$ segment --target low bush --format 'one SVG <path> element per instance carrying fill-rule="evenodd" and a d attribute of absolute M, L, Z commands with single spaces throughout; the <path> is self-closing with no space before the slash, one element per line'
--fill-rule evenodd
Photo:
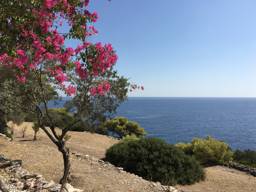
<path fill-rule="evenodd" d="M 64 108 L 52 108 L 48 110 L 48 113 L 52 120 L 52 122 L 54 125 L 55 126 L 61 129 L 62 129 L 69 125 L 73 125 L 72 127 L 72 131 L 76 131 L 81 132 L 85 131 L 85 126 L 82 121 L 77 122 L 73 114 L 69 112 Z M 50 123 L 47 123 L 47 120 L 45 125 L 50 126 Z"/>
<path fill-rule="evenodd" d="M 189 155 L 193 155 L 192 144 L 190 143 L 177 143 L 175 146 L 182 150 L 185 154 Z"/>
<path fill-rule="evenodd" d="M 122 138 L 128 135 L 134 135 L 138 137 L 142 137 L 147 134 L 146 133 L 144 129 L 137 123 L 133 121 L 129 121 L 127 118 L 123 117 L 117 117 L 115 118 L 107 121 L 101 126 L 106 130 L 111 133 L 112 133 L 113 136 L 117 136 L 118 138 Z"/>
<path fill-rule="evenodd" d="M 242 150 L 236 150 L 233 157 L 235 162 L 236 162 L 247 165 L 252 167 L 256 167 L 256 151 L 250 150 L 240 151 Z"/>
<path fill-rule="evenodd" d="M 197 138 L 193 139 L 191 143 L 186 143 L 188 144 L 182 143 L 176 144 L 176 146 L 183 150 L 186 154 L 194 156 L 202 165 L 212 165 L 228 163 L 232 158 L 233 154 L 231 148 L 225 143 L 221 141 L 215 139 L 211 137 L 207 137 L 202 139 Z"/>
<path fill-rule="evenodd" d="M 204 172 L 202 168 L 198 162 L 193 158 L 186 155 L 183 151 L 172 145 L 168 144 L 162 140 L 154 138 L 144 138 L 138 139 L 124 140 L 108 149 L 106 155 L 106 160 L 115 165 L 119 167 L 123 167 L 126 171 L 134 173 L 148 180 L 154 181 L 158 181 L 165 185 L 184 184 L 191 184 L 198 181 L 204 179 Z"/>

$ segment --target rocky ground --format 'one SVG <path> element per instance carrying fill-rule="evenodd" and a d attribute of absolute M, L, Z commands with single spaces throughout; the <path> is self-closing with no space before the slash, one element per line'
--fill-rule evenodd
<path fill-rule="evenodd" d="M 1 155 L 0 156 L 0 191 L 7 192 L 17 192 L 24 191 L 22 192 L 32 191 L 30 192 L 35 191 L 56 192 L 60 190 L 60 185 L 55 183 L 52 181 L 48 182 L 44 179 L 42 175 L 34 174 L 29 173 L 28 171 L 22 168 L 22 161 L 20 160 L 12 160 L 8 159 Z M 75 192 L 73 189 L 74 189 L 71 185 L 67 185 L 69 186 L 69 191 L 71 192 L 71 188 L 72 188 L 73 192 Z M 78 192 L 80 191 L 78 190 L 76 191 Z"/>
<path fill-rule="evenodd" d="M 72 185 L 76 188 L 82 189 L 86 192 L 153 192 L 176 191 L 171 187 L 163 186 L 158 183 L 153 183 L 145 180 L 135 175 L 126 172 L 119 168 L 117 168 L 108 163 L 99 160 L 104 157 L 105 150 L 118 141 L 108 137 L 100 135 L 88 133 L 80 133 L 72 132 L 70 134 L 71 138 L 68 144 L 71 149 L 72 153 L 71 157 L 72 165 L 71 175 L 72 179 Z M 33 136 L 31 129 L 28 129 L 25 138 L 21 138 L 20 127 L 15 129 L 15 138 L 13 142 L 10 142 L 0 137 L 0 153 L 11 159 L 21 159 L 23 162 L 23 167 L 33 173 L 39 173 L 43 175 L 47 181 L 51 181 L 58 182 L 61 176 L 62 170 L 62 158 L 56 148 L 42 132 L 38 135 L 39 141 L 32 141 Z M 214 167 L 206 168 L 206 181 L 189 186 L 176 186 L 176 188 L 186 192 L 251 192 L 255 192 L 256 186 L 256 178 L 239 171 L 223 167 L 218 166 Z M 21 126 L 30 126 L 28 123 Z"/>

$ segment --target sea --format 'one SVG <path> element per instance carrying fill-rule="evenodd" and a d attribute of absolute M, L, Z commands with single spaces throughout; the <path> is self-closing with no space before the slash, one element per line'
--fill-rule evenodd
<path fill-rule="evenodd" d="M 256 98 L 198 98 L 150 97 L 130 97 L 118 108 L 116 116 L 124 116 L 131 120 L 139 123 L 147 132 L 147 137 L 156 137 L 161 138 L 170 143 L 174 144 L 180 142 L 190 142 L 193 138 L 210 136 L 223 141 L 229 144 L 232 149 L 247 149 L 256 150 Z M 70 98 L 66 98 L 58 103 L 50 102 L 50 107 L 61 107 Z"/>
<path fill-rule="evenodd" d="M 234 149 L 249 149 L 256 150 L 256 98 L 168 98 L 146 97 L 134 98 L 130 98 L 120 106 L 117 112 L 117 115 L 126 117 L 131 120 L 138 122 L 147 132 L 149 137 L 158 137 L 163 139 L 169 143 L 190 142 L 193 138 L 211 136 L 215 138 L 226 142 Z"/>

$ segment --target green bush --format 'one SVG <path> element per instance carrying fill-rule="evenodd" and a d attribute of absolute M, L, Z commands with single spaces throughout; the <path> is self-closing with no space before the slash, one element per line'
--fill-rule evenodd
<path fill-rule="evenodd" d="M 81 131 L 79 132 L 85 131 L 85 128 L 83 122 L 79 121 L 80 122 L 76 122 L 76 120 L 73 114 L 69 112 L 64 108 L 52 108 L 48 110 L 48 113 L 52 120 L 52 124 L 53 123 L 55 127 L 57 127 L 61 129 L 65 128 L 67 126 L 72 125 L 72 131 Z M 50 126 L 50 123 L 47 121 L 45 121 L 45 124 L 48 126 Z"/>
<path fill-rule="evenodd" d="M 63 128 L 70 124 L 74 121 L 74 118 L 71 113 L 70 113 L 64 108 L 52 108 L 48 110 L 48 113 L 52 120 L 52 124 L 53 123 L 55 127 L 62 128 Z M 49 122 L 45 120 L 45 123 L 48 125 L 46 126 L 50 126 L 50 122 Z"/>
<path fill-rule="evenodd" d="M 207 137 L 202 139 L 196 138 L 190 143 L 185 144 L 183 143 L 176 144 L 176 146 L 183 150 L 186 154 L 195 156 L 195 157 L 201 164 L 206 165 L 212 165 L 228 163 L 232 158 L 233 154 L 232 151 L 229 146 L 225 143 L 221 141 L 215 139 L 211 137 Z"/>
<path fill-rule="evenodd" d="M 144 129 L 137 123 L 132 121 L 130 121 L 126 118 L 122 117 L 117 117 L 115 118 L 107 121 L 101 126 L 103 127 L 102 129 L 106 128 L 105 129 L 110 132 L 114 134 L 112 135 L 119 137 L 117 138 L 122 138 L 128 135 L 134 135 L 138 137 L 143 137 L 146 133 Z"/>
<path fill-rule="evenodd" d="M 108 149 L 106 155 L 106 160 L 115 165 L 119 167 L 123 167 L 126 171 L 134 173 L 146 179 L 153 181 L 158 181 L 165 185 L 184 184 L 191 184 L 198 181 L 202 180 L 204 177 L 204 173 L 202 168 L 198 162 L 195 159 L 184 154 L 184 152 L 176 147 L 165 142 L 159 139 L 153 138 L 141 138 L 143 139 L 131 140 L 124 140 Z"/>
<path fill-rule="evenodd" d="M 256 151 L 251 150 L 239 151 L 241 150 L 236 150 L 233 157 L 236 162 L 247 165 L 252 167 L 256 167 Z"/>
<path fill-rule="evenodd" d="M 192 146 L 192 144 L 190 143 L 177 143 L 175 146 L 182 150 L 185 154 L 189 155 L 193 155 Z"/>

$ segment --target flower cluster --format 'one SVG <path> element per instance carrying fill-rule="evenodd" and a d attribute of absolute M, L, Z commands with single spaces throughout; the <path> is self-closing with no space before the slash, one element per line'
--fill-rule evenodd
<path fill-rule="evenodd" d="M 103 45 L 100 43 L 98 43 L 90 47 L 92 50 L 92 54 L 88 54 L 87 56 L 87 60 L 90 65 L 92 66 L 93 70 L 93 75 L 96 76 L 102 73 L 105 73 L 106 69 L 108 69 L 112 67 L 116 62 L 117 60 L 117 56 L 114 51 L 111 45 L 112 44 Z"/>
<path fill-rule="evenodd" d="M 53 81 L 69 95 L 72 95 L 76 93 L 76 86 L 72 85 L 71 78 L 69 77 L 70 71 L 74 71 L 79 78 L 85 81 L 88 75 L 99 76 L 103 74 L 115 64 L 117 60 L 117 56 L 110 44 L 104 45 L 100 43 L 94 44 L 85 41 L 86 37 L 98 33 L 96 29 L 91 24 L 97 21 L 98 17 L 96 12 L 91 13 L 87 9 L 89 0 L 70 1 L 66 0 L 44 0 L 41 7 L 35 8 L 32 11 L 33 18 L 29 26 L 33 26 L 33 28 L 25 26 L 21 27 L 21 34 L 31 44 L 24 46 L 17 43 L 17 48 L 14 54 L 9 54 L 5 53 L 0 56 L 0 63 L 7 67 L 12 67 L 16 71 L 15 75 L 19 83 L 26 83 L 26 79 L 29 73 L 36 70 L 39 70 L 46 74 L 48 79 Z M 106 92 L 110 90 L 110 84 L 106 80 L 90 90 L 92 95 L 98 94 L 102 95 Z M 70 36 L 81 40 L 83 43 L 75 48 L 65 47 L 65 39 Z M 58 31 L 59 27 L 56 21 L 60 21 L 62 20 L 66 20 L 71 30 L 65 35 Z M 94 50 L 86 54 L 86 62 L 82 64 L 80 54 L 83 51 L 87 53 L 87 49 Z M 90 64 L 91 68 L 86 67 Z M 68 65 L 72 63 L 75 65 Z"/>
<path fill-rule="evenodd" d="M 105 93 L 110 91 L 111 86 L 109 82 L 103 82 L 94 87 L 91 87 L 90 92 L 92 96 L 99 95 L 104 95 Z"/>

